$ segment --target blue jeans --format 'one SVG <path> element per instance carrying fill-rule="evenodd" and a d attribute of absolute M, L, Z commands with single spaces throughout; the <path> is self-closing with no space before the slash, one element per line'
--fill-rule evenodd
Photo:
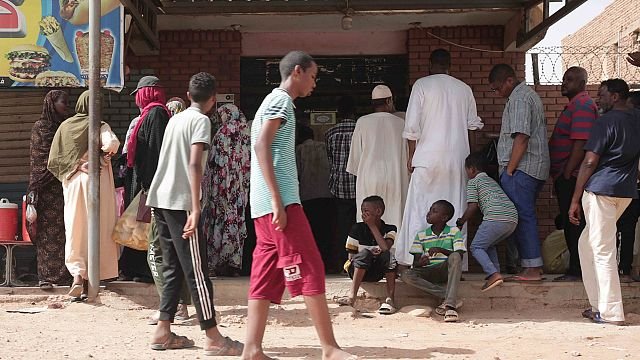
<path fill-rule="evenodd" d="M 489 276 L 500 271 L 500 267 L 496 248 L 496 244 L 510 236 L 516 228 L 517 224 L 513 222 L 483 220 L 476 233 L 470 246 L 470 251 L 474 257 L 482 267 L 484 272 Z"/>
<path fill-rule="evenodd" d="M 507 195 L 514 204 L 518 212 L 518 224 L 513 235 L 518 248 L 521 259 L 521 266 L 525 268 L 536 267 L 542 267 L 543 263 L 541 253 L 541 245 L 539 236 L 536 212 L 536 202 L 537 196 L 545 183 L 517 169 L 510 177 L 505 170 L 500 177 L 501 185 Z"/>

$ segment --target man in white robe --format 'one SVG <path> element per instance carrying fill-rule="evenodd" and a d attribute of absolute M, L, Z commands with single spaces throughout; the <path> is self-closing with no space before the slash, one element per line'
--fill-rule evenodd
<path fill-rule="evenodd" d="M 455 222 L 463 213 L 466 208 L 466 175 L 463 163 L 470 152 L 468 137 L 468 130 L 481 129 L 484 125 L 477 115 L 476 104 L 471 88 L 463 82 L 448 75 L 451 60 L 449 52 L 440 48 L 431 53 L 429 70 L 431 74 L 416 81 L 413 86 L 406 115 L 403 136 L 408 140 L 409 150 L 409 161 L 407 165 L 412 172 L 403 219 L 395 246 L 395 256 L 400 265 L 411 266 L 414 257 L 408 252 L 417 233 L 427 228 L 426 215 L 431 205 L 438 200 L 446 200 L 455 206 L 455 213 L 448 225 L 455 226 Z M 463 232 L 466 246 L 466 228 Z"/>
<path fill-rule="evenodd" d="M 386 85 L 377 85 L 372 92 L 372 102 L 374 109 L 374 113 L 360 117 L 357 121 L 353 135 L 346 171 L 356 176 L 356 189 L 357 221 L 361 221 L 361 211 L 360 206 L 364 198 L 373 195 L 377 195 L 383 198 L 385 205 L 385 211 L 382 218 L 385 223 L 399 227 L 402 219 L 409 179 L 409 173 L 406 167 L 407 159 L 407 146 L 402 134 L 404 127 L 404 121 L 391 113 L 394 109 L 391 90 Z"/>

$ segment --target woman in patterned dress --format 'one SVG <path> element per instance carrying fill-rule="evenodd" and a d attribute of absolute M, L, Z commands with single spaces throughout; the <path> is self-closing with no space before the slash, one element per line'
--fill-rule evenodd
<path fill-rule="evenodd" d="M 250 159 L 250 131 L 244 114 L 233 104 L 225 104 L 218 109 L 220 124 L 214 136 L 203 181 L 203 194 L 204 204 L 202 214 L 202 219 L 204 234 L 207 240 L 207 249 L 209 268 L 213 274 L 227 276 L 237 276 L 242 266 L 242 254 L 244 242 L 247 236 L 245 221 L 245 210 L 248 198 Z"/>
<path fill-rule="evenodd" d="M 37 217 L 36 221 L 27 228 L 30 238 L 36 247 L 38 276 L 40 288 L 46 290 L 51 289 L 53 284 L 70 285 L 72 278 L 65 265 L 65 247 L 64 202 L 62 184 L 47 168 L 47 164 L 51 144 L 57 129 L 64 120 L 68 106 L 68 95 L 62 90 L 52 90 L 46 94 L 40 119 L 32 126 L 30 156 L 30 177 L 28 189 L 30 203 L 35 206 Z"/>

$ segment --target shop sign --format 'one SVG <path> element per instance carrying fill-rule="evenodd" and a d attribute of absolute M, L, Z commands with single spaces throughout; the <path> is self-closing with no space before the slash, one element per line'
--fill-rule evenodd
<path fill-rule="evenodd" d="M 88 87 L 89 53 L 88 21 L 89 17 L 89 0 L 0 0 L 0 87 Z M 102 87 L 120 91 L 124 87 L 123 67 L 124 9 L 119 0 L 101 0 L 101 47 L 100 74 Z"/>

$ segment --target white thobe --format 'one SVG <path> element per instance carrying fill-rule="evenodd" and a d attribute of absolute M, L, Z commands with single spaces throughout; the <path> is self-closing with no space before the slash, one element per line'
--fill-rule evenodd
<path fill-rule="evenodd" d="M 453 204 L 456 212 L 448 224 L 454 226 L 457 218 L 461 217 L 466 208 L 466 174 L 464 168 L 464 160 L 469 154 L 468 130 L 481 129 L 484 125 L 477 115 L 476 104 L 471 88 L 463 82 L 443 73 L 420 78 L 413 86 L 406 115 L 403 137 L 417 142 L 412 162 L 414 168 L 409 187 L 403 221 L 398 233 L 395 256 L 399 264 L 408 265 L 413 264 L 413 256 L 408 252 L 417 233 L 427 227 L 426 215 L 430 207 L 435 201 L 443 199 Z M 462 230 L 464 235 L 466 245 L 466 231 Z"/>
<path fill-rule="evenodd" d="M 385 201 L 385 212 L 382 218 L 386 224 L 400 226 L 402 219 L 409 179 L 409 174 L 406 167 L 407 159 L 407 145 L 402 136 L 404 121 L 400 118 L 387 112 L 376 112 L 359 118 L 354 129 L 346 171 L 357 177 L 356 186 L 357 221 L 361 221 L 361 211 L 360 206 L 364 198 L 374 195 L 378 195 Z"/>

